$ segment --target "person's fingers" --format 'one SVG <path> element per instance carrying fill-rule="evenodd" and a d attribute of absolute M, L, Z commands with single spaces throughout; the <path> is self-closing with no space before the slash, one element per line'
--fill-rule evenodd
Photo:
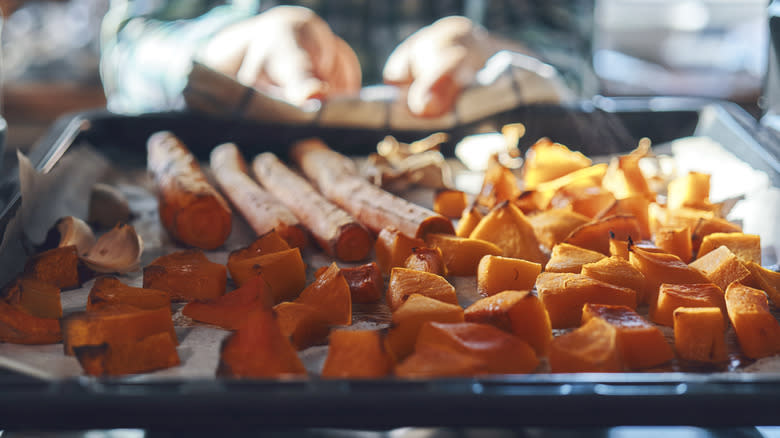
<path fill-rule="evenodd" d="M 439 57 L 431 60 L 429 69 L 415 78 L 408 90 L 407 103 L 410 110 L 413 114 L 424 117 L 436 117 L 444 114 L 453 108 L 456 99 L 464 87 L 472 82 L 476 71 L 469 63 L 465 62 L 469 52 L 461 47 L 454 47 L 439 53 Z"/>
<path fill-rule="evenodd" d="M 356 54 L 348 44 L 339 37 L 336 37 L 336 53 L 331 72 L 323 78 L 328 83 L 328 91 L 330 95 L 341 94 L 355 94 L 361 89 L 362 75 L 359 62 Z"/>
<path fill-rule="evenodd" d="M 383 69 L 383 81 L 388 84 L 393 85 L 403 85 L 411 83 L 413 79 L 412 72 L 411 57 L 415 41 L 417 34 L 413 34 L 395 48 L 388 58 Z"/>

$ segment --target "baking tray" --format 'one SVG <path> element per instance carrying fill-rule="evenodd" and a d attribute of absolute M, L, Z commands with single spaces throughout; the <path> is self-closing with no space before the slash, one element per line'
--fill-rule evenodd
<path fill-rule="evenodd" d="M 534 426 L 677 425 L 724 426 L 780 424 L 780 373 L 649 373 L 495 376 L 463 379 L 330 381 L 313 377 L 303 380 L 172 379 L 152 382 L 84 377 L 46 382 L 7 371 L 0 373 L 0 428 L 71 429 L 130 427 L 155 429 L 198 430 L 273 427 L 326 427 L 383 429 L 404 426 L 501 427 Z M 780 140 L 736 104 L 708 100 L 673 98 L 598 98 L 567 106 L 527 106 L 449 131 L 452 140 L 443 150 L 451 155 L 453 144 L 466 134 L 498 128 L 505 123 L 521 121 L 527 126 L 524 147 L 543 135 L 590 155 L 624 152 L 633 148 L 640 137 L 651 137 L 656 144 L 691 135 L 704 135 L 713 138 L 753 167 L 769 174 L 774 186 L 780 186 Z M 85 142 L 98 148 L 116 163 L 132 168 L 145 165 L 145 141 L 152 132 L 169 129 L 182 138 L 198 157 L 205 160 L 214 145 L 227 141 L 239 143 L 247 156 L 269 150 L 284 156 L 285 147 L 293 140 L 316 135 L 343 153 L 359 155 L 373 151 L 378 140 L 389 133 L 403 140 L 414 140 L 428 133 L 417 131 L 368 130 L 276 125 L 226 119 L 216 119 L 189 113 L 167 113 L 124 116 L 94 110 L 61 118 L 29 154 L 35 168 L 47 172 L 71 146 Z M 0 227 L 4 227 L 20 204 L 16 192 L 1 212 Z"/>

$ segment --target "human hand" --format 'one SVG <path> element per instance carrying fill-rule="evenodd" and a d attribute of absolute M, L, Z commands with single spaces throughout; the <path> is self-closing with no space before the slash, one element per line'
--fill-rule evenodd
<path fill-rule="evenodd" d="M 436 117 L 444 114 L 453 108 L 455 101 L 462 89 L 471 83 L 488 58 L 497 51 L 496 44 L 485 29 L 475 24 L 465 17 L 453 16 L 443 18 L 417 31 L 399 45 L 390 55 L 384 68 L 383 77 L 386 83 L 404 87 L 408 87 L 407 102 L 409 109 L 415 115 L 426 117 Z"/>
<path fill-rule="evenodd" d="M 346 42 L 334 34 L 326 22 L 307 8 L 291 6 L 279 6 L 228 27 L 216 35 L 206 45 L 199 56 L 202 63 L 223 73 L 236 77 L 238 81 L 246 85 L 255 87 L 297 105 L 301 105 L 308 99 L 339 95 L 356 94 L 361 88 L 361 70 L 356 54 Z"/>

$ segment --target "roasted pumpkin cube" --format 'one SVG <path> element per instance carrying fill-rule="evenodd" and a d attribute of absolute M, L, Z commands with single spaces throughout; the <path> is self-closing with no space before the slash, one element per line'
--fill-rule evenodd
<path fill-rule="evenodd" d="M 628 154 L 615 157 L 610 161 L 606 174 L 603 179 L 603 186 L 614 193 L 617 198 L 626 198 L 634 196 L 643 196 L 649 199 L 653 199 L 656 195 L 650 190 L 648 182 L 640 168 L 639 163 L 641 159 L 649 154 L 650 142 L 640 141 L 638 147 Z"/>
<path fill-rule="evenodd" d="M 434 211 L 446 217 L 454 219 L 459 218 L 466 207 L 468 203 L 468 198 L 465 192 L 459 190 L 449 189 L 442 189 L 437 191 L 434 197 L 433 206 Z"/>
<path fill-rule="evenodd" d="M 273 230 L 260 236 L 249 245 L 230 252 L 227 263 L 228 271 L 232 272 L 234 268 L 233 264 L 238 261 L 263 255 L 290 249 L 290 245 L 282 237 L 277 231 Z"/>
<path fill-rule="evenodd" d="M 435 345 L 428 345 L 418 349 L 395 367 L 395 376 L 402 378 L 417 378 L 422 379 L 448 377 L 466 377 L 479 375 L 487 373 L 487 364 L 482 360 L 472 355 L 460 352 L 446 347 Z"/>
<path fill-rule="evenodd" d="M 585 224 L 572 231 L 563 242 L 598 252 L 605 255 L 609 255 L 610 251 L 609 242 L 611 238 L 622 240 L 626 240 L 630 239 L 637 241 L 641 239 L 641 234 L 638 221 L 634 216 L 619 215 L 602 218 Z"/>
<path fill-rule="evenodd" d="M 732 281 L 744 281 L 751 273 L 725 245 L 720 247 L 699 258 L 690 264 L 691 267 L 697 270 L 707 277 L 709 281 L 717 285 L 724 291 Z"/>
<path fill-rule="evenodd" d="M 549 204 L 550 208 L 558 209 L 565 208 L 571 208 L 572 211 L 590 218 L 594 218 L 601 212 L 607 209 L 616 202 L 613 194 L 597 185 L 589 186 L 566 186 L 557 190 L 550 200 Z"/>
<path fill-rule="evenodd" d="M 375 262 L 372 262 L 355 267 L 341 268 L 341 272 L 348 284 L 353 303 L 372 303 L 380 300 L 384 291 L 384 283 L 381 272 Z"/>
<path fill-rule="evenodd" d="M 41 318 L 49 319 L 52 318 L 56 319 L 62 317 L 62 309 L 60 291 L 58 287 L 53 284 L 31 278 L 17 277 L 3 292 L 3 299 L 8 303 L 23 310 L 31 315 Z"/>
<path fill-rule="evenodd" d="M 648 209 L 650 201 L 646 195 L 634 195 L 629 197 L 615 200 L 612 204 L 598 214 L 596 218 L 603 218 L 618 215 L 626 215 L 635 217 L 639 224 L 640 233 L 641 239 L 649 239 L 653 236 L 650 229 L 649 220 Z"/>
<path fill-rule="evenodd" d="M 673 327 L 673 314 L 674 310 L 680 307 L 717 307 L 726 315 L 726 307 L 723 292 L 719 287 L 711 283 L 703 283 L 699 284 L 661 284 L 656 305 L 650 308 L 650 318 L 658 324 Z"/>
<path fill-rule="evenodd" d="M 685 360 L 707 362 L 722 362 L 727 360 L 727 348 L 725 340 L 726 324 L 722 309 L 715 307 L 678 307 L 673 314 L 674 326 L 675 348 L 679 357 Z"/>
<path fill-rule="evenodd" d="M 394 365 L 392 358 L 385 349 L 384 341 L 380 332 L 375 330 L 334 330 L 329 337 L 329 351 L 322 370 L 321 376 L 325 378 L 379 378 L 387 376 L 392 372 Z"/>
<path fill-rule="evenodd" d="M 48 344 L 59 343 L 62 339 L 62 333 L 59 319 L 51 318 L 43 318 L 32 315 L 23 310 L 4 301 L 0 300 L 0 342 L 29 345 Z"/>
<path fill-rule="evenodd" d="M 52 284 L 60 289 L 69 289 L 79 287 L 81 284 L 79 273 L 79 258 L 76 246 L 72 245 L 49 249 L 33 256 L 25 262 L 24 272 L 24 276 Z"/>
<path fill-rule="evenodd" d="M 505 202 L 496 206 L 482 219 L 469 236 L 472 239 L 477 239 L 491 242 L 501 249 L 502 253 L 496 254 L 508 257 L 519 258 L 538 263 L 546 263 L 547 257 L 541 249 L 532 225 L 521 210 L 509 202 Z"/>
<path fill-rule="evenodd" d="M 738 225 L 730 222 L 724 218 L 714 217 L 711 215 L 708 217 L 702 217 L 697 219 L 692 227 L 692 241 L 693 251 L 698 253 L 701 244 L 706 236 L 716 233 L 742 233 L 742 228 Z"/>
<path fill-rule="evenodd" d="M 657 301 L 659 287 L 664 283 L 675 284 L 694 284 L 711 282 L 700 272 L 690 267 L 678 257 L 672 254 L 660 252 L 655 252 L 640 248 L 632 245 L 629 256 L 629 261 L 647 278 L 647 293 L 644 297 L 650 306 L 651 312 Z"/>
<path fill-rule="evenodd" d="M 420 294 L 413 294 L 392 314 L 392 326 L 388 332 L 386 339 L 387 348 L 397 362 L 412 353 L 421 326 L 427 321 L 442 322 L 463 322 L 464 318 L 463 310 L 460 306 L 443 302 Z"/>
<path fill-rule="evenodd" d="M 664 227 L 657 231 L 654 237 L 654 242 L 657 247 L 669 253 L 676 255 L 683 261 L 687 263 L 691 261 L 693 256 L 692 248 L 691 231 L 689 227 L 685 226 L 676 228 L 668 228 Z"/>
<path fill-rule="evenodd" d="M 550 348 L 549 361 L 552 373 L 601 372 L 621 372 L 623 368 L 616 327 L 599 318 L 592 318 L 582 326 L 570 332 L 554 338 Z"/>
<path fill-rule="evenodd" d="M 742 261 L 746 263 L 750 261 L 760 265 L 762 257 L 761 250 L 760 236 L 752 234 L 738 233 L 712 233 L 705 236 L 703 238 L 696 257 L 700 258 L 712 251 L 716 250 L 721 246 L 725 246 Z"/>
<path fill-rule="evenodd" d="M 312 283 L 307 286 L 295 301 L 300 303 L 307 304 L 317 309 L 322 313 L 329 324 L 336 325 L 350 325 L 352 321 L 352 306 L 351 293 L 348 284 L 335 262 Z"/>
<path fill-rule="evenodd" d="M 528 220 L 532 226 L 539 242 L 544 246 L 549 249 L 560 243 L 575 229 L 591 220 L 589 217 L 564 208 L 554 208 L 529 215 Z"/>
<path fill-rule="evenodd" d="M 471 276 L 477 273 L 479 261 L 484 255 L 501 255 L 502 251 L 498 246 L 490 242 L 473 238 L 467 238 L 444 234 L 433 233 L 429 233 L 426 237 L 427 244 L 441 250 L 442 255 L 447 271 L 448 275 L 461 276 Z"/>
<path fill-rule="evenodd" d="M 477 275 L 477 289 L 479 293 L 486 296 L 493 295 L 499 292 L 507 290 L 531 290 L 535 283 L 536 278 L 541 272 L 541 265 L 538 263 L 531 262 L 520 259 L 491 255 L 487 255 L 482 257 L 479 263 Z"/>
<path fill-rule="evenodd" d="M 545 272 L 559 272 L 580 273 L 583 266 L 587 264 L 594 263 L 605 258 L 604 254 L 566 243 L 560 243 L 553 248 L 550 259 L 545 266 Z"/>
<path fill-rule="evenodd" d="M 211 300 L 223 295 L 226 289 L 227 275 L 227 270 L 225 266 L 210 261 L 201 249 L 189 249 L 168 254 L 157 258 L 143 270 L 143 288 L 162 290 L 169 293 L 172 301 Z"/>
<path fill-rule="evenodd" d="M 609 241 L 609 255 L 612 256 L 621 258 L 625 260 L 629 260 L 629 240 L 622 240 L 611 237 Z"/>
<path fill-rule="evenodd" d="M 660 365 L 669 361 L 674 358 L 674 352 L 659 328 L 648 322 L 632 309 L 625 306 L 618 306 L 594 304 L 586 304 L 583 309 L 582 321 L 584 325 L 589 319 L 599 318 L 616 328 L 617 334 L 618 347 L 625 367 L 634 370 L 642 369 Z"/>
<path fill-rule="evenodd" d="M 264 278 L 268 286 L 270 295 L 274 303 L 295 298 L 306 287 L 306 267 L 298 248 L 289 249 L 237 261 L 230 272 L 231 276 L 237 285 L 241 286 L 250 279 L 260 275 Z"/>
<path fill-rule="evenodd" d="M 414 247 L 412 253 L 406 260 L 403 267 L 416 270 L 428 272 L 442 276 L 446 276 L 448 273 L 441 249 L 437 247 Z"/>
<path fill-rule="evenodd" d="M 507 290 L 491 296 L 483 298 L 475 302 L 465 310 L 464 315 L 466 322 L 489 324 L 514 335 L 528 343 L 540 357 L 546 356 L 553 337 L 550 320 L 544 306 L 537 296 L 527 291 L 521 291 Z"/>
<path fill-rule="evenodd" d="M 392 310 L 397 310 L 412 294 L 420 294 L 443 302 L 457 305 L 458 301 L 455 289 L 445 278 L 438 275 L 426 272 L 403 268 L 393 268 L 390 278 L 386 297 L 386 301 Z"/>
<path fill-rule="evenodd" d="M 524 188 L 531 189 L 544 182 L 550 181 L 580 169 L 591 166 L 591 160 L 580 152 L 571 151 L 567 146 L 558 143 L 554 143 L 547 138 L 542 138 L 529 148 L 526 153 L 523 169 L 523 174 Z"/>
<path fill-rule="evenodd" d="M 710 175 L 699 172 L 691 171 L 686 174 L 671 181 L 668 186 L 667 191 L 667 204 L 669 209 L 676 209 L 682 207 L 686 207 L 709 210 L 711 206 L 709 199 L 710 187 Z"/>
<path fill-rule="evenodd" d="M 272 303 L 268 292 L 266 283 L 262 276 L 250 279 L 237 289 L 222 296 L 210 302 L 191 301 L 182 308 L 182 314 L 197 321 L 215 325 L 228 330 L 234 330 L 244 323 L 250 310 L 256 307 L 270 307 Z"/>
<path fill-rule="evenodd" d="M 270 309 L 256 308 L 250 311 L 244 324 L 225 339 L 222 343 L 220 350 L 220 358 L 216 375 L 233 377 L 271 378 L 289 376 L 301 376 L 306 374 L 306 370 L 290 340 L 281 332 L 274 313 Z"/>
<path fill-rule="evenodd" d="M 410 237 L 402 233 L 394 227 L 386 227 L 381 230 L 378 235 L 375 244 L 375 250 L 376 262 L 383 274 L 389 274 L 393 267 L 403 267 L 406 259 L 412 254 L 413 248 L 426 246 L 425 242 L 420 238 Z"/>
<path fill-rule="evenodd" d="M 297 302 L 283 302 L 278 304 L 273 308 L 276 315 L 276 319 L 282 333 L 289 338 L 292 344 L 296 349 L 301 350 L 316 345 L 325 343 L 330 329 L 330 324 L 326 316 L 323 311 L 311 305 Z"/>
<path fill-rule="evenodd" d="M 610 284 L 631 289 L 637 292 L 638 302 L 644 301 L 644 297 L 649 293 L 646 289 L 646 280 L 643 274 L 637 269 L 627 260 L 618 257 L 612 256 L 582 266 L 581 274 L 600 281 Z"/>
<path fill-rule="evenodd" d="M 510 169 L 501 164 L 498 160 L 492 158 L 485 172 L 481 189 L 476 198 L 476 203 L 483 206 L 490 208 L 500 203 L 514 199 L 520 194 L 520 190 L 518 186 L 517 179 Z"/>
<path fill-rule="evenodd" d="M 148 372 L 172 367 L 180 364 L 180 359 L 176 349 L 176 344 L 167 333 L 155 333 L 139 340 L 129 339 L 125 341 L 108 343 L 97 345 L 83 345 L 74 348 L 74 353 L 85 373 L 94 376 L 116 376 Z"/>
<path fill-rule="evenodd" d="M 761 266 L 756 263 L 751 261 L 746 263 L 745 266 L 752 274 L 745 280 L 746 285 L 762 290 L 766 293 L 776 308 L 780 306 L 780 272 L 772 271 Z"/>
<path fill-rule="evenodd" d="M 137 307 L 140 309 L 170 308 L 171 302 L 170 296 L 167 292 L 159 290 L 146 288 L 139 288 L 126 285 L 115 277 L 105 276 L 96 279 L 91 289 L 87 298 L 87 311 L 93 311 L 102 306 L 118 304 L 125 304 Z"/>
<path fill-rule="evenodd" d="M 537 278 L 536 287 L 540 298 L 549 315 L 552 328 L 567 328 L 579 325 L 582 318 L 582 308 L 585 303 L 602 304 L 625 305 L 633 309 L 637 307 L 637 295 L 634 290 L 605 283 L 580 274 L 564 273 L 543 273 Z"/>
<path fill-rule="evenodd" d="M 741 350 L 749 358 L 756 359 L 780 353 L 780 324 L 770 312 L 767 297 L 763 291 L 745 286 L 738 282 L 733 282 L 727 288 L 725 294 L 726 305 L 729 317 L 736 333 Z"/>
<path fill-rule="evenodd" d="M 540 184 L 535 189 L 536 194 L 535 197 L 536 204 L 542 209 L 546 209 L 550 207 L 551 200 L 560 189 L 568 187 L 589 187 L 600 186 L 607 169 L 607 163 L 600 163 L 589 167 L 585 167 L 554 179 Z"/>
<path fill-rule="evenodd" d="M 476 205 L 472 204 L 472 205 L 463 210 L 457 225 L 455 234 L 460 237 L 469 237 L 471 233 L 478 223 L 482 220 L 483 216 Z"/>

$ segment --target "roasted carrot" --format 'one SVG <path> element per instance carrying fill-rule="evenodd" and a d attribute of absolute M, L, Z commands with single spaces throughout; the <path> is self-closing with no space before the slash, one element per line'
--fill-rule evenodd
<path fill-rule="evenodd" d="M 288 207 L 309 230 L 323 249 L 329 254 L 343 261 L 357 261 L 367 257 L 373 247 L 373 239 L 369 231 L 345 211 L 326 199 L 302 177 L 291 170 L 273 154 L 268 152 L 258 155 L 253 162 L 253 169 L 256 177 L 265 188 Z"/>
<path fill-rule="evenodd" d="M 275 229 L 284 240 L 292 247 L 304 248 L 309 240 L 304 227 L 291 211 L 271 194 L 259 186 L 247 173 L 247 165 L 236 145 L 232 143 L 225 143 L 214 148 L 210 155 L 210 165 L 219 186 L 222 191 L 247 221 L 259 237 Z"/>
<path fill-rule="evenodd" d="M 214 249 L 222 245 L 230 234 L 232 225 L 232 213 L 226 201 L 208 181 L 195 158 L 184 144 L 170 132 L 159 132 L 152 135 L 147 141 L 147 167 L 154 177 L 158 192 L 159 213 L 162 224 L 174 239 L 188 245 L 204 249 Z"/>
<path fill-rule="evenodd" d="M 398 197 L 376 186 L 359 175 L 355 165 L 349 158 L 331 149 L 319 139 L 308 139 L 297 143 L 291 147 L 291 156 L 293 160 L 326 197 L 350 213 L 361 223 L 376 233 L 390 224 L 409 236 L 422 237 L 431 232 L 454 234 L 454 229 L 450 220 L 428 209 Z"/>

